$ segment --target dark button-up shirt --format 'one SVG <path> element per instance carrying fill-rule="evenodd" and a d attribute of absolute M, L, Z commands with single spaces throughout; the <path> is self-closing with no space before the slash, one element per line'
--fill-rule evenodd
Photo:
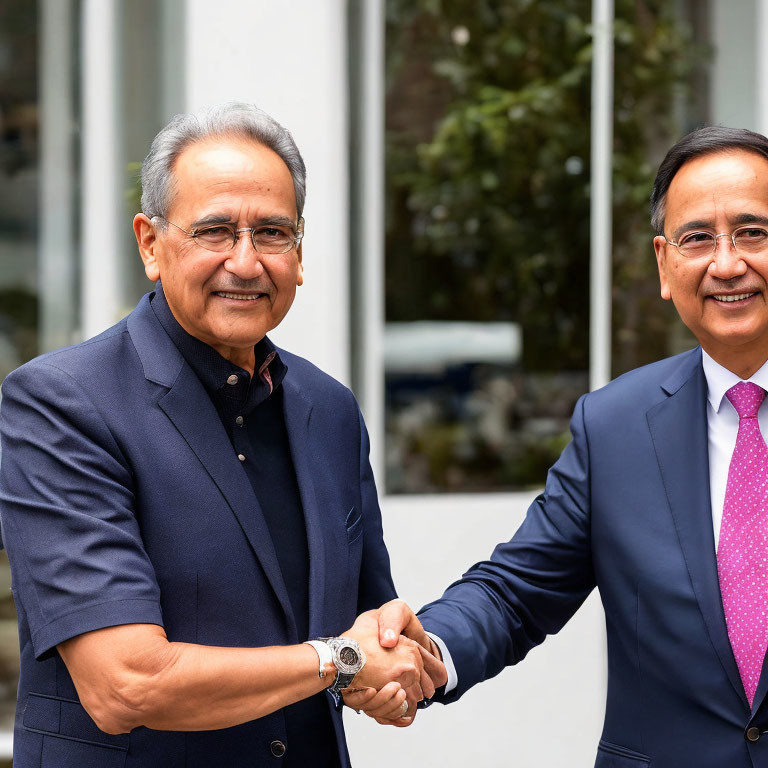
<path fill-rule="evenodd" d="M 169 336 L 198 377 L 212 401 L 254 491 L 254 515 L 259 507 L 266 521 L 290 600 L 300 642 L 309 639 L 309 555 L 304 515 L 284 418 L 282 382 L 288 370 L 270 340 L 265 337 L 255 345 L 254 376 L 223 357 L 212 347 L 186 332 L 173 315 L 159 283 L 152 301 L 152 309 Z M 280 763 L 284 766 L 338 766 L 337 748 L 326 696 L 322 693 L 286 708 L 287 750 Z"/>

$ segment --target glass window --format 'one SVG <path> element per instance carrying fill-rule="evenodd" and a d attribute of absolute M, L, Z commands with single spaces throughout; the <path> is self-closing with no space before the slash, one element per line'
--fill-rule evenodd
<path fill-rule="evenodd" d="M 39 185 L 38 162 L 38 112 L 37 12 L 35 4 L 18 0 L 0 6 L 0 377 L 38 353 L 37 327 L 37 250 L 38 222 L 37 216 Z"/>
<path fill-rule="evenodd" d="M 491 3 L 388 0 L 387 6 L 386 119 L 386 490 L 391 493 L 512 490 L 539 485 L 568 438 L 568 421 L 576 399 L 588 388 L 590 65 L 590 2 Z"/>
<path fill-rule="evenodd" d="M 46 349 L 71 342 L 76 334 L 76 289 L 73 236 L 77 212 L 74 204 L 76 175 L 74 104 L 77 24 L 72 24 L 74 3 L 8 0 L 0 5 L 0 381 L 12 370 Z M 12 729 L 18 671 L 18 647 L 15 611 L 11 594 L 8 564 L 4 552 L 0 554 L 0 731 Z"/>
<path fill-rule="evenodd" d="M 634 368 L 692 348 L 698 342 L 680 320 L 671 302 L 661 301 L 650 223 L 649 198 L 658 166 L 673 143 L 698 126 L 711 121 L 711 65 L 714 48 L 707 39 L 709 28 L 706 3 L 677 3 L 664 0 L 640 2 L 620 2 L 616 4 L 614 57 L 615 80 L 613 178 L 613 248 L 612 375 L 616 376 Z"/>

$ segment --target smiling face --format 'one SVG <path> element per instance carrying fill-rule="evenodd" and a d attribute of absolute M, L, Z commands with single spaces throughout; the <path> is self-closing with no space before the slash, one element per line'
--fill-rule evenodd
<path fill-rule="evenodd" d="M 213 347 L 225 358 L 253 372 L 253 346 L 282 321 L 292 304 L 297 286 L 302 284 L 301 246 L 292 248 L 286 254 L 256 254 L 248 233 L 242 233 L 233 249 L 222 252 L 208 251 L 175 226 L 167 225 L 163 231 L 160 221 L 138 214 L 134 220 L 134 229 L 147 276 L 152 282 L 161 278 L 164 292 L 174 316 L 187 332 Z M 244 139 L 216 137 L 190 145 L 178 157 L 173 168 L 175 195 L 167 215 L 168 221 L 190 233 L 215 223 L 229 223 L 239 228 L 278 223 L 295 230 L 297 218 L 293 181 L 287 166 L 274 151 L 258 143 Z"/>
<path fill-rule="evenodd" d="M 660 277 L 662 297 L 673 302 L 682 320 L 696 336 L 703 348 L 719 363 L 743 378 L 749 378 L 768 358 L 768 251 L 751 254 L 736 252 L 729 237 L 719 237 L 714 255 L 688 259 L 662 237 L 655 237 L 654 244 Z M 689 232 L 729 233 L 749 223 L 768 228 L 768 160 L 757 154 L 739 149 L 703 155 L 686 162 L 674 176 L 666 196 L 665 236 L 670 241 L 679 242 Z"/>

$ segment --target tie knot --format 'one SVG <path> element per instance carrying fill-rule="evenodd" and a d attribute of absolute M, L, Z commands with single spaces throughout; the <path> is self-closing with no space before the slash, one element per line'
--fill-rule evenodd
<path fill-rule="evenodd" d="M 751 382 L 740 382 L 731 388 L 726 392 L 726 396 L 735 408 L 740 418 L 753 418 L 757 416 L 758 410 L 766 395 L 766 391 L 761 387 Z"/>

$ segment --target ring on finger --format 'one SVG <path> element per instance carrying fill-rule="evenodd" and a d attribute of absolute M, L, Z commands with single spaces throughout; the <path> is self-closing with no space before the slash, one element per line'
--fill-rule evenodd
<path fill-rule="evenodd" d="M 404 701 L 401 706 L 401 711 L 400 715 L 401 717 L 406 715 L 408 711 L 409 707 L 408 701 Z"/>

